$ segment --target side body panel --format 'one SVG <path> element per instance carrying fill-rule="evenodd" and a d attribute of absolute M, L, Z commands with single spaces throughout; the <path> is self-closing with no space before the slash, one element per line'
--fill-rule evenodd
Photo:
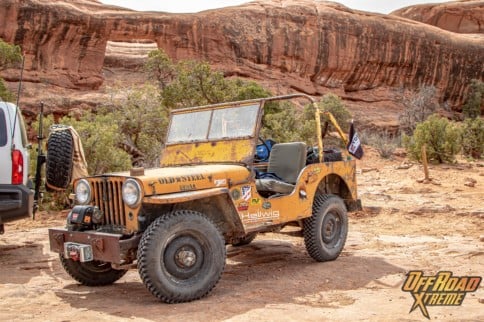
<path fill-rule="evenodd" d="M 328 184 L 325 180 L 330 177 L 339 179 L 339 186 L 344 187 L 345 195 L 341 198 L 351 201 L 355 201 L 357 197 L 356 185 L 355 160 L 347 161 L 317 164 L 313 164 L 305 167 L 299 176 L 297 183 L 292 193 L 288 195 L 276 196 L 265 198 L 258 193 L 256 189 L 255 181 L 231 187 L 230 194 L 239 215 L 244 226 L 246 232 L 257 230 L 262 226 L 273 226 L 303 219 L 312 215 L 312 205 L 314 197 L 318 192 L 325 193 L 322 189 Z"/>

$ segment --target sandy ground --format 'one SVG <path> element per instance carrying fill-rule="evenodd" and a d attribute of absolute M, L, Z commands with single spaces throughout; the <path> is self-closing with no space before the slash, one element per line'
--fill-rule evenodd
<path fill-rule="evenodd" d="M 421 165 L 415 164 L 406 169 L 397 169 L 404 159 L 389 161 L 377 158 L 374 151 L 367 150 L 367 156 L 359 164 L 359 194 L 365 207 L 364 211 L 350 215 L 350 231 L 344 251 L 336 261 L 321 263 L 314 262 L 306 253 L 302 238 L 274 233 L 261 235 L 250 245 L 238 248 L 228 247 L 228 257 L 226 269 L 217 287 L 204 299 L 190 303 L 171 305 L 160 303 L 145 288 L 134 269 L 112 286 L 94 288 L 82 286 L 74 282 L 61 267 L 56 254 L 49 251 L 47 229 L 64 225 L 65 212 L 39 214 L 34 222 L 30 219 L 7 224 L 5 234 L 0 236 L 0 321 L 252 321 L 293 321 L 362 320 L 381 321 L 426 320 L 418 308 L 409 314 L 413 301 L 411 294 L 400 290 L 409 270 L 423 270 L 426 275 L 433 275 L 442 270 L 451 271 L 456 276 L 484 276 L 484 163 L 462 161 L 455 165 L 431 166 L 430 174 L 435 184 L 417 183 L 423 175 Z M 477 291 L 467 294 L 461 306 L 428 306 L 431 320 L 484 321 L 484 292 L 482 284 Z"/>

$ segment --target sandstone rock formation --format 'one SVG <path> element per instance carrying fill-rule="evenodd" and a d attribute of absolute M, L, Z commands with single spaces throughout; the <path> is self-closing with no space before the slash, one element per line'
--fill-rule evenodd
<path fill-rule="evenodd" d="M 412 6 L 400 9 L 393 12 L 391 14 L 432 25 L 442 29 L 458 33 L 471 34 L 484 34 L 484 1 L 466 0 L 435 4 L 425 4 Z"/>
<path fill-rule="evenodd" d="M 153 41 L 175 60 L 189 58 L 206 60 L 229 75 L 234 75 L 269 82 L 275 88 L 317 95 L 332 91 L 351 101 L 376 102 L 393 102 L 398 100 L 396 89 L 404 88 L 411 89 L 424 85 L 436 86 L 441 100 L 458 107 L 464 100 L 470 79 L 483 79 L 484 43 L 482 39 L 457 34 L 399 17 L 375 14 L 353 10 L 335 3 L 307 0 L 290 0 L 256 1 L 241 6 L 190 14 L 171 14 L 160 12 L 138 12 L 85 0 L 3 0 L 0 4 L 0 38 L 22 46 L 26 56 L 25 80 L 67 88 L 86 90 L 98 89 L 103 83 L 102 73 L 108 41 Z M 18 72 L 1 75 L 15 81 Z"/>

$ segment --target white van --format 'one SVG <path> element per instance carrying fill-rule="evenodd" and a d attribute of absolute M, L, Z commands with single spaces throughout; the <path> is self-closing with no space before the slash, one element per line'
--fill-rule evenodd
<path fill-rule="evenodd" d="M 16 105 L 11 103 L 0 101 L 0 234 L 4 232 L 4 223 L 10 221 L 32 216 L 34 193 L 32 185 L 29 179 L 29 146 L 24 123 L 20 112 Z"/>

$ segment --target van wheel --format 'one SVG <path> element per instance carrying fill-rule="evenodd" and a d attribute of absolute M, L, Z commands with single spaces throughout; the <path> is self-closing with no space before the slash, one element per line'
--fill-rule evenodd
<path fill-rule="evenodd" d="M 65 130 L 59 130 L 51 132 L 48 139 L 47 146 L 46 175 L 46 186 L 52 190 L 63 190 L 67 188 L 71 182 L 73 165 L 73 151 L 74 149 L 73 138 L 70 131 L 66 128 Z"/>
<path fill-rule="evenodd" d="M 109 285 L 120 279 L 120 278 L 126 274 L 127 270 L 117 270 L 112 268 L 110 263 L 98 261 L 84 262 L 75 261 L 71 259 L 64 258 L 63 253 L 59 255 L 62 266 L 65 270 L 73 279 L 82 284 L 88 286 L 100 286 Z"/>
<path fill-rule="evenodd" d="M 213 222 L 201 213 L 188 210 L 179 210 L 157 218 L 144 233 L 138 247 L 138 268 L 141 279 L 147 288 L 154 296 L 167 303 L 179 303 L 199 299 L 206 295 L 213 289 L 220 279 L 225 266 L 226 252 L 225 243 L 222 235 Z"/>
<path fill-rule="evenodd" d="M 312 216 L 303 220 L 303 231 L 305 246 L 310 256 L 315 260 L 320 262 L 333 260 L 337 258 L 343 249 L 346 241 L 348 229 L 348 220 L 346 207 L 342 199 L 334 195 L 319 194 L 315 196 L 313 204 Z"/>

